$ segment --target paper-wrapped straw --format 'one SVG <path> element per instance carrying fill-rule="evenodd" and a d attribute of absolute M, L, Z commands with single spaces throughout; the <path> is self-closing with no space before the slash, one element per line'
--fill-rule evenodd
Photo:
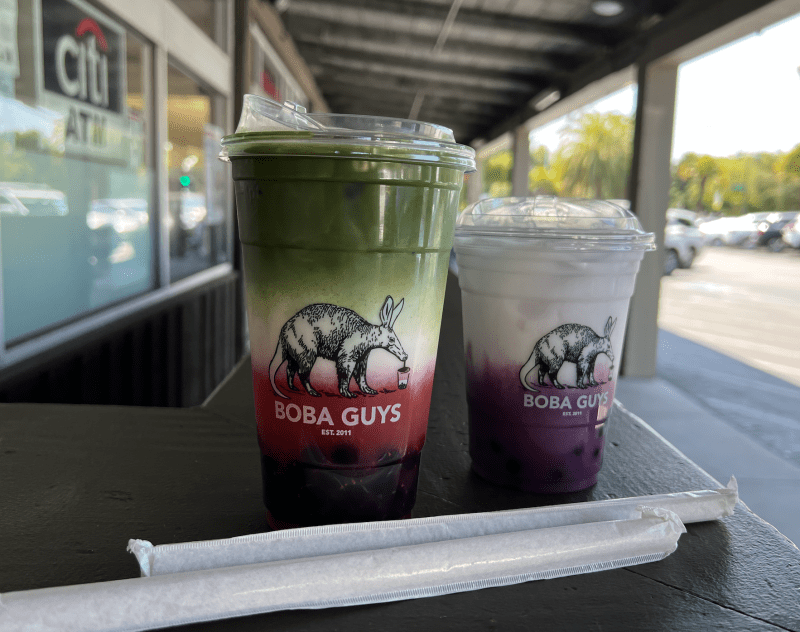
<path fill-rule="evenodd" d="M 0 628 L 5 632 L 70 630 L 76 632 L 128 632 L 289 609 L 315 609 L 425 597 L 609 569 L 660 560 L 675 550 L 679 536 L 685 529 L 676 514 L 662 509 L 642 508 L 639 518 L 542 528 L 374 550 L 90 584 L 0 594 Z"/>
<path fill-rule="evenodd" d="M 726 488 L 608 500 L 498 512 L 465 514 L 397 521 L 363 523 L 306 528 L 256 534 L 228 539 L 154 546 L 146 540 L 130 540 L 129 549 L 138 559 L 142 575 L 148 576 L 240 565 L 413 545 L 508 532 L 604 521 L 631 519 L 639 516 L 638 507 L 644 505 L 674 511 L 684 524 L 716 519 L 732 514 L 738 498 L 736 482 L 733 477 Z"/>

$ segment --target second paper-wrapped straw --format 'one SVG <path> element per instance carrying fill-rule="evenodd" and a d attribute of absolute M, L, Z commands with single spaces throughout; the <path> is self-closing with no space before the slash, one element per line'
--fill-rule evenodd
<path fill-rule="evenodd" d="M 407 546 L 139 578 L 127 580 L 0 594 L 0 628 L 5 632 L 70 630 L 87 632 L 134 631 L 290 609 L 315 609 L 426 597 L 615 568 L 660 560 L 675 550 L 679 536 L 686 531 L 676 514 L 662 509 L 640 508 L 639 518 L 525 530 Z"/>

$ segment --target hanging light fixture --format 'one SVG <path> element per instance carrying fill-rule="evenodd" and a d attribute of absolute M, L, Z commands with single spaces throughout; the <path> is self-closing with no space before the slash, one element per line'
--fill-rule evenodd
<path fill-rule="evenodd" d="M 613 17 L 621 14 L 624 10 L 624 6 L 622 3 L 615 0 L 595 0 L 591 5 L 592 11 L 596 14 L 603 17 Z"/>

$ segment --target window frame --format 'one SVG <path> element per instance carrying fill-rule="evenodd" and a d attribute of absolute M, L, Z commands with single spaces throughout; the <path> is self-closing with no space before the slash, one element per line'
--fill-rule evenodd
<path fill-rule="evenodd" d="M 167 54 L 167 68 L 165 74 L 168 80 L 169 67 L 183 74 L 196 83 L 209 94 L 212 112 L 210 124 L 221 128 L 226 134 L 230 130 L 228 125 L 230 105 L 229 98 L 221 94 L 212 86 L 208 84 L 178 59 Z M 160 251 L 165 248 L 161 255 L 159 272 L 162 286 L 170 286 L 183 280 L 172 281 L 170 265 L 169 232 L 165 222 L 169 212 L 169 166 L 164 159 L 164 152 L 160 151 L 163 166 L 161 174 L 164 180 L 166 191 L 166 198 L 162 197 L 160 207 L 164 211 L 159 214 L 162 219 L 159 247 Z M 233 189 L 229 182 L 226 198 L 228 202 L 228 212 L 225 219 L 226 233 L 228 237 L 224 250 L 227 261 L 220 265 L 226 265 L 232 261 L 233 249 Z M 168 86 L 166 86 L 164 94 L 162 115 L 164 120 L 165 137 L 160 147 L 164 147 L 165 143 L 169 142 L 167 128 L 167 100 L 169 96 Z M 166 230 L 166 236 L 161 235 Z"/>
<path fill-rule="evenodd" d="M 289 95 L 283 95 L 283 99 L 297 102 L 307 108 L 310 106 L 311 99 L 302 88 L 299 83 L 292 75 L 286 65 L 269 42 L 259 25 L 255 22 L 251 22 L 248 29 L 250 43 L 259 51 L 258 55 L 251 55 L 250 63 L 247 69 L 247 81 L 251 93 L 265 94 L 259 82 L 251 75 L 257 67 L 261 72 L 266 62 L 274 68 L 277 75 L 276 79 L 284 83 L 295 94 Z M 301 95 L 302 99 L 298 100 L 293 95 Z"/>
<path fill-rule="evenodd" d="M 232 186 L 228 189 L 227 238 L 225 246 L 228 260 L 172 283 L 169 278 L 169 235 L 165 225 L 168 212 L 168 166 L 164 158 L 163 148 L 167 140 L 167 75 L 170 62 L 216 95 L 215 112 L 212 123 L 219 126 L 227 133 L 231 132 L 234 90 L 233 39 L 233 2 L 227 2 L 227 50 L 223 50 L 170 0 L 128 0 L 124 4 L 114 0 L 83 0 L 96 10 L 108 15 L 144 44 L 143 66 L 145 70 L 143 97 L 147 111 L 146 155 L 148 168 L 153 168 L 153 185 L 150 192 L 152 213 L 151 222 L 151 276 L 154 280 L 154 288 L 112 304 L 95 309 L 10 346 L 6 344 L 4 330 L 2 267 L 0 262 L 0 372 L 6 373 L 13 367 L 21 368 L 26 361 L 55 348 L 134 318 L 138 314 L 212 283 L 230 274 L 234 268 L 232 263 L 234 235 Z M 33 23 L 38 24 L 39 0 L 33 0 Z M 41 63 L 38 49 L 35 64 Z"/>

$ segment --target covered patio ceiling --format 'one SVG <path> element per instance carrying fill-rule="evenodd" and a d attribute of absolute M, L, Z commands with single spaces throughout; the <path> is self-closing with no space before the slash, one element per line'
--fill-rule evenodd
<path fill-rule="evenodd" d="M 426 120 L 452 128 L 459 142 L 472 143 L 478 139 L 491 140 L 594 81 L 705 34 L 765 4 L 765 0 L 421 0 L 275 0 L 274 5 L 319 86 L 332 111 Z"/>

